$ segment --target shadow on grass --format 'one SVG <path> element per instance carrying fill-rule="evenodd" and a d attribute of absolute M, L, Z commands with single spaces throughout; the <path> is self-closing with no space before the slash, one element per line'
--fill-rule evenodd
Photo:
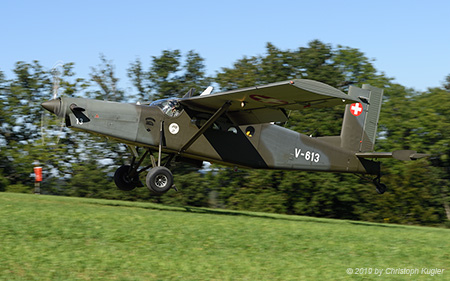
<path fill-rule="evenodd" d="M 235 216 L 242 216 L 258 218 L 289 221 L 304 222 L 322 223 L 329 224 L 345 224 L 347 223 L 355 225 L 377 227 L 404 228 L 408 228 L 409 226 L 400 225 L 394 224 L 386 224 L 376 223 L 361 221 L 356 221 L 339 219 L 327 218 L 321 218 L 302 216 L 296 215 L 276 214 L 264 213 L 252 212 L 238 211 L 234 211 L 219 209 L 212 209 L 197 207 L 184 207 L 186 212 L 201 213 L 218 215 Z"/>
<path fill-rule="evenodd" d="M 345 220 L 329 218 L 321 218 L 302 216 L 295 215 L 277 214 L 253 212 L 218 209 L 213 209 L 201 207 L 196 207 L 186 206 L 180 207 L 160 205 L 153 203 L 119 201 L 113 201 L 103 200 L 99 201 L 89 201 L 85 203 L 109 206 L 137 208 L 161 211 L 178 212 L 186 213 L 203 214 L 229 216 L 235 216 L 256 218 L 265 219 L 299 222 L 324 223 L 327 224 L 349 224 L 362 226 L 383 227 L 408 228 L 408 226 L 393 224 L 385 224 L 359 221 Z"/>

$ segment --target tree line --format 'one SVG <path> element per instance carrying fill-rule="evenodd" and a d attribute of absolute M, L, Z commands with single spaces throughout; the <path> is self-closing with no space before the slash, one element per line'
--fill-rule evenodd
<path fill-rule="evenodd" d="M 121 88 L 112 61 L 101 55 L 99 65 L 92 67 L 88 78 L 78 78 L 74 72 L 74 62 L 61 65 L 58 71 L 46 69 L 38 62 L 17 62 L 13 71 L 14 77 L 8 79 L 0 69 L 0 191 L 17 192 L 32 192 L 34 187 L 33 166 L 38 161 L 44 169 L 44 178 L 41 191 L 45 194 L 130 200 L 140 200 L 173 205 L 206 207 L 269 212 L 334 218 L 422 225 L 450 225 L 450 74 L 441 86 L 420 92 L 398 84 L 375 68 L 372 61 L 357 49 L 339 45 L 335 46 L 315 40 L 297 49 L 282 50 L 267 42 L 265 54 L 242 57 L 230 67 L 225 67 L 212 76 L 206 75 L 204 59 L 193 50 L 183 54 L 178 50 L 165 50 L 158 56 L 151 57 L 147 68 L 140 58 L 130 63 L 127 74 L 135 90 L 132 96 Z M 346 92 L 350 83 L 359 86 L 366 83 L 384 89 L 384 98 L 379 124 L 376 151 L 391 151 L 401 149 L 411 149 L 430 154 L 430 158 L 407 162 L 382 160 L 383 181 L 388 187 L 388 192 L 378 196 L 371 182 L 354 175 L 292 171 L 242 170 L 216 165 L 203 169 L 180 164 L 172 168 L 179 192 L 171 191 L 162 196 L 151 195 L 146 188 L 125 192 L 116 189 L 112 179 L 115 169 L 129 160 L 129 153 L 123 145 L 84 133 L 68 130 L 59 119 L 44 112 L 40 105 L 43 101 L 51 99 L 57 76 L 60 96 L 83 97 L 124 102 L 144 102 L 174 96 L 183 96 L 190 88 L 196 88 L 198 93 L 213 83 L 222 91 L 298 78 L 306 78 L 323 82 Z M 321 109 L 308 109 L 290 112 L 290 119 L 284 126 L 302 133 L 315 136 L 339 135 L 344 111 L 343 107 Z"/>

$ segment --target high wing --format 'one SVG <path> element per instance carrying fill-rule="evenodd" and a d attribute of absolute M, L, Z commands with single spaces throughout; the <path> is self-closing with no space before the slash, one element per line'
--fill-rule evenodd
<path fill-rule="evenodd" d="M 232 102 L 227 111 L 227 115 L 235 124 L 252 124 L 274 122 L 283 122 L 288 120 L 284 110 L 299 110 L 310 107 L 314 108 L 329 107 L 341 104 L 346 104 L 360 101 L 329 85 L 316 81 L 305 79 L 292 80 L 259 86 L 240 89 L 219 93 L 184 98 L 179 101 L 183 106 L 197 111 L 214 112 L 228 102 Z"/>

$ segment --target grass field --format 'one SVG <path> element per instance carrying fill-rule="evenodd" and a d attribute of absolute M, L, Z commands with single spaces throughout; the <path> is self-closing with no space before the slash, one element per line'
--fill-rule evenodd
<path fill-rule="evenodd" d="M 0 280 L 338 280 L 349 279 L 386 280 L 450 280 L 450 229 L 445 229 L 368 223 L 259 213 L 235 212 L 198 208 L 179 208 L 143 203 L 4 193 L 0 193 Z M 440 274 L 433 274 L 432 269 L 441 269 Z"/>

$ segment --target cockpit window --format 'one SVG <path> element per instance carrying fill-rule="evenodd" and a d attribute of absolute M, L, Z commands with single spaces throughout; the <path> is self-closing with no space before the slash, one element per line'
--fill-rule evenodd
<path fill-rule="evenodd" d="M 163 100 L 158 100 L 151 103 L 150 106 L 157 106 L 167 115 L 171 117 L 175 117 L 179 116 L 182 112 L 182 107 L 180 103 L 179 103 L 177 99 L 161 99 Z"/>

